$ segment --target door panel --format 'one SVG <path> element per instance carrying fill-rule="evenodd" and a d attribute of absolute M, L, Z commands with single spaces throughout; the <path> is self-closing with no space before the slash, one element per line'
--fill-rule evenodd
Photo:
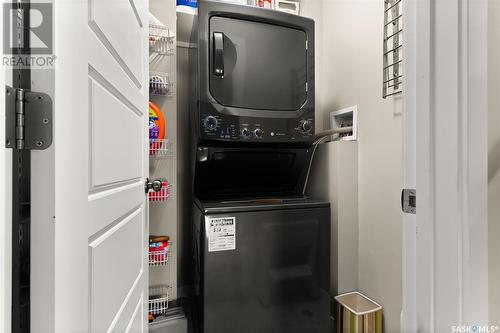
<path fill-rule="evenodd" d="M 145 51 L 142 47 L 143 39 L 141 31 L 143 24 L 144 13 L 138 13 L 136 3 L 141 3 L 143 0 L 135 1 L 124 0 L 106 1 L 100 1 L 90 0 L 89 5 L 90 27 L 108 49 L 116 60 L 134 83 L 139 87 L 142 85 L 142 70 L 143 68 L 142 57 Z M 144 11 L 144 4 L 138 7 Z"/>
<path fill-rule="evenodd" d="M 119 187 L 95 193 L 89 195 L 89 215 L 88 224 L 90 230 L 104 230 L 110 223 L 110 221 L 117 221 L 124 216 L 123 207 L 137 207 L 140 203 L 144 196 L 144 184 L 141 182 L 136 182 L 129 185 L 119 186 Z"/>
<path fill-rule="evenodd" d="M 112 228 L 97 237 L 89 244 L 90 250 L 90 274 L 92 283 L 90 290 L 91 305 L 92 311 L 91 315 L 92 331 L 97 332 L 104 332 L 111 326 L 114 319 L 120 315 L 120 309 L 124 304 L 128 294 L 132 293 L 141 277 L 143 269 L 143 256 L 142 252 L 144 239 L 143 228 L 144 213 L 141 207 L 123 219 L 112 224 Z"/>
<path fill-rule="evenodd" d="M 142 310 L 143 298 L 141 297 L 137 303 L 136 308 L 135 308 L 133 313 L 132 318 L 125 329 L 126 330 L 118 330 L 117 328 L 116 332 L 135 333 L 141 332 L 144 324 L 143 321 Z"/>
<path fill-rule="evenodd" d="M 147 108 L 148 104 L 147 13 L 148 7 L 147 0 L 123 1 L 59 0 L 55 2 L 55 53 L 58 59 L 55 65 L 54 128 L 55 199 L 54 264 L 55 313 L 43 314 L 55 318 L 53 332 L 109 332 L 147 332 L 147 260 L 148 208 L 143 186 L 148 170 L 148 155 Z"/>
<path fill-rule="evenodd" d="M 210 93 L 221 105 L 244 108 L 279 110 L 298 110 L 306 100 L 307 66 L 306 33 L 301 30 L 263 23 L 223 17 L 214 16 L 210 20 L 209 52 L 210 56 Z M 222 34 L 223 59 L 214 56 L 214 35 Z M 223 63 L 223 76 L 214 75 L 214 62 Z"/>
<path fill-rule="evenodd" d="M 90 97 L 90 129 L 91 135 L 90 156 L 92 165 L 91 182 L 91 192 L 107 185 L 117 184 L 129 181 L 140 180 L 142 173 L 142 159 L 131 160 L 129 156 L 139 156 L 143 150 L 142 141 L 136 140 L 143 134 L 142 122 L 144 117 L 142 110 L 138 109 L 122 95 L 106 88 L 91 78 Z"/>

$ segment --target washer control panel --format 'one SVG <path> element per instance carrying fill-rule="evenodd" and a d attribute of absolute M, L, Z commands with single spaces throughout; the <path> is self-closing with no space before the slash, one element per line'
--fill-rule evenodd
<path fill-rule="evenodd" d="M 291 119 L 283 118 L 259 118 L 243 117 L 221 114 L 205 113 L 201 112 L 199 116 L 201 138 L 206 139 L 230 141 L 265 142 L 298 142 L 311 141 L 314 136 L 314 118 Z"/>

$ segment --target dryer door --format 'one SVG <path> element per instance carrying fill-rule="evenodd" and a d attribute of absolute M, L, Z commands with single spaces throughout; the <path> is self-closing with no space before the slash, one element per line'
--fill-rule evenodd
<path fill-rule="evenodd" d="M 210 66 L 210 92 L 217 102 L 228 107 L 267 110 L 287 110 L 292 111 L 300 109 L 306 100 L 307 66 L 306 33 L 298 29 L 272 24 L 219 16 L 210 17 L 209 42 Z"/>

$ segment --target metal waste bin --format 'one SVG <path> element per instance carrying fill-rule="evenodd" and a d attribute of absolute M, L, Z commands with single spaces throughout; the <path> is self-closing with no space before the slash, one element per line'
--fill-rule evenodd
<path fill-rule="evenodd" d="M 335 332 L 340 333 L 382 333 L 382 306 L 358 292 L 349 292 L 335 297 L 334 312 Z"/>

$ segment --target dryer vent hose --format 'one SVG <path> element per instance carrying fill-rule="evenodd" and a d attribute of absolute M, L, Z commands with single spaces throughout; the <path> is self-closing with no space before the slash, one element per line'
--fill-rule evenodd
<path fill-rule="evenodd" d="M 325 142 L 329 140 L 331 135 L 349 133 L 353 131 L 353 126 L 348 126 L 350 127 L 335 128 L 327 130 L 321 132 L 316 134 L 316 138 L 312 145 L 312 152 L 308 167 L 305 181 L 302 193 L 304 197 L 306 191 L 309 179 L 311 169 L 316 150 L 320 144 Z"/>

